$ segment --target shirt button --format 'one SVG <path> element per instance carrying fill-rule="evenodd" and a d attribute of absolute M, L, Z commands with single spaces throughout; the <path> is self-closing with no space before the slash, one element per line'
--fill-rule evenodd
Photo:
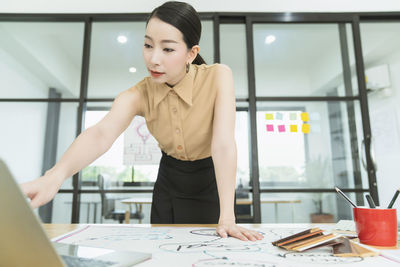
<path fill-rule="evenodd" d="M 176 128 L 176 133 L 179 134 L 180 133 L 180 129 L 178 128 Z"/>
<path fill-rule="evenodd" d="M 173 107 L 175 108 L 172 108 L 173 113 L 177 113 L 177 108 Z"/>
<path fill-rule="evenodd" d="M 184 148 L 180 145 L 178 145 L 177 148 L 178 150 L 182 150 Z"/>

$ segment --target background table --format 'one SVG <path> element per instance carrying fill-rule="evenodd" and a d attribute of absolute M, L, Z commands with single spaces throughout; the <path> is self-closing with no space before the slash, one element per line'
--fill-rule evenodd
<path fill-rule="evenodd" d="M 269 203 L 274 204 L 275 208 L 275 222 L 278 222 L 278 204 L 291 204 L 292 218 L 292 222 L 294 222 L 294 204 L 301 203 L 301 199 L 285 198 L 261 198 L 260 203 L 265 204 Z M 130 215 L 132 211 L 131 205 L 133 204 L 137 205 L 137 211 L 141 213 L 142 212 L 143 204 L 152 204 L 152 198 L 135 197 L 135 198 L 124 199 L 120 202 L 128 206 L 125 215 L 125 223 L 130 223 Z M 243 198 L 239 198 L 235 200 L 237 205 L 252 205 L 253 201 L 249 198 L 241 199 Z M 139 223 L 143 223 L 141 219 L 139 219 Z"/>
<path fill-rule="evenodd" d="M 126 224 L 130 223 L 130 215 L 132 211 L 131 206 L 133 204 L 135 204 L 137 209 L 137 212 L 142 213 L 142 208 L 143 204 L 151 204 L 152 202 L 152 198 L 147 198 L 135 197 L 137 198 L 132 198 L 121 200 L 121 203 L 125 204 L 129 207 L 128 208 L 125 213 L 125 222 Z M 140 225 L 142 223 L 142 219 L 138 219 Z"/>

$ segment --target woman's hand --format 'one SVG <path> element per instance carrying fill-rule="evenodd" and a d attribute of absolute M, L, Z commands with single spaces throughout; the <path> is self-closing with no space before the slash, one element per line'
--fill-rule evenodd
<path fill-rule="evenodd" d="M 32 208 L 36 208 L 45 204 L 52 200 L 57 193 L 64 180 L 47 173 L 39 178 L 32 181 L 21 184 L 20 186 L 25 195 L 31 199 L 30 205 L 31 203 Z"/>
<path fill-rule="evenodd" d="M 244 241 L 255 241 L 263 239 L 263 235 L 255 231 L 244 228 L 239 226 L 233 221 L 219 221 L 218 225 L 216 230 L 219 235 L 223 238 L 230 236 L 237 238 Z"/>

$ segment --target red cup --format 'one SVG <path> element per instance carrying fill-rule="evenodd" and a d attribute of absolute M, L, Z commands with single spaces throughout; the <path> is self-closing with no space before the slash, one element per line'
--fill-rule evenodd
<path fill-rule="evenodd" d="M 356 229 L 359 238 L 361 243 L 369 245 L 391 247 L 397 245 L 397 214 L 396 209 L 383 209 L 379 208 L 371 209 L 373 208 L 356 207 L 358 208 L 353 208 L 353 212 Z"/>

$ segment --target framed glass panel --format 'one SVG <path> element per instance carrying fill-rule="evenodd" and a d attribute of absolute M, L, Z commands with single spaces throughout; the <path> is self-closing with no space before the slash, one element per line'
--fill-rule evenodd
<path fill-rule="evenodd" d="M 145 164 L 125 165 L 124 160 L 124 133 L 116 139 L 111 148 L 87 167 L 83 169 L 81 178 L 83 183 L 96 185 L 100 174 L 109 179 L 113 186 L 120 186 L 127 184 L 137 183 L 137 186 L 141 184 L 150 186 L 155 182 L 158 172 L 158 164 Z M 85 129 L 86 129 L 100 121 L 108 112 L 107 108 L 91 107 L 85 114 Z"/>
<path fill-rule="evenodd" d="M 57 155 L 56 162 L 58 162 L 69 147 L 75 139 L 76 137 L 77 116 L 79 104 L 77 103 L 62 103 L 61 106 L 59 122 L 58 134 Z M 61 187 L 61 189 L 72 189 L 72 177 L 68 177 L 64 182 Z"/>
<path fill-rule="evenodd" d="M 143 58 L 142 51 L 144 42 L 145 28 L 145 22 L 94 22 L 92 28 L 91 51 L 88 90 L 88 98 L 114 98 L 121 92 L 133 86 L 149 75 Z M 203 28 L 200 43 L 200 54 L 208 65 L 213 63 L 213 26 L 212 21 L 202 21 Z"/>
<path fill-rule="evenodd" d="M 330 102 L 261 102 L 257 104 L 257 128 L 260 181 L 260 187 L 268 189 L 273 188 L 331 188 L 335 185 L 342 188 L 368 188 L 368 180 L 366 175 L 361 173 L 360 166 L 361 153 L 359 149 L 363 137 L 359 135 L 362 130 L 361 121 L 357 119 L 359 115 L 359 106 L 353 106 L 352 101 L 344 102 L 328 101 Z"/>
<path fill-rule="evenodd" d="M 250 184 L 250 178 L 249 155 L 249 119 L 248 108 L 246 104 L 246 107 L 242 107 L 242 108 L 236 111 L 235 137 L 236 141 L 237 151 L 237 172 L 236 179 L 237 177 L 236 186 L 239 187 L 243 187 L 248 188 Z"/>
<path fill-rule="evenodd" d="M 0 22 L 0 98 L 47 98 L 48 94 L 49 88 L 54 88 L 61 93 L 60 98 L 79 98 L 81 75 L 81 70 L 83 47 L 84 24 L 80 22 Z"/>
<path fill-rule="evenodd" d="M 369 116 L 373 141 L 371 153 L 376 166 L 376 176 L 380 206 L 387 207 L 391 200 L 395 192 L 400 186 L 398 175 L 398 164 L 400 161 L 400 110 L 399 106 L 400 96 L 400 21 L 396 22 L 372 23 L 361 23 L 360 25 L 363 57 L 364 61 L 369 111 Z M 394 208 L 399 207 L 399 200 L 394 204 Z M 400 213 L 398 209 L 398 217 Z"/>
<path fill-rule="evenodd" d="M 220 24 L 220 51 L 221 63 L 228 65 L 231 69 L 233 73 L 234 81 L 235 94 L 236 98 L 248 98 L 248 86 L 247 63 L 246 31 L 244 24 Z"/>
<path fill-rule="evenodd" d="M 342 39 L 347 45 L 349 68 L 349 75 L 354 67 L 354 57 L 351 30 L 350 26 L 340 28 L 339 24 L 253 24 L 255 72 L 256 80 L 256 93 L 257 97 L 280 96 L 325 96 L 329 95 L 342 96 L 358 95 L 358 90 L 356 86 L 343 90 L 335 90 L 338 86 L 344 83 L 343 66 L 341 47 L 340 31 L 344 32 Z"/>
<path fill-rule="evenodd" d="M 121 92 L 133 86 L 147 76 L 148 72 L 145 65 L 142 53 L 145 31 L 145 22 L 95 22 L 92 26 L 91 52 L 89 73 L 88 92 L 88 98 L 114 98 Z"/>
<path fill-rule="evenodd" d="M 199 45 L 200 49 L 199 53 L 206 62 L 206 64 L 210 65 L 214 63 L 214 36 L 213 21 L 201 21 L 202 27 L 202 31 Z"/>

